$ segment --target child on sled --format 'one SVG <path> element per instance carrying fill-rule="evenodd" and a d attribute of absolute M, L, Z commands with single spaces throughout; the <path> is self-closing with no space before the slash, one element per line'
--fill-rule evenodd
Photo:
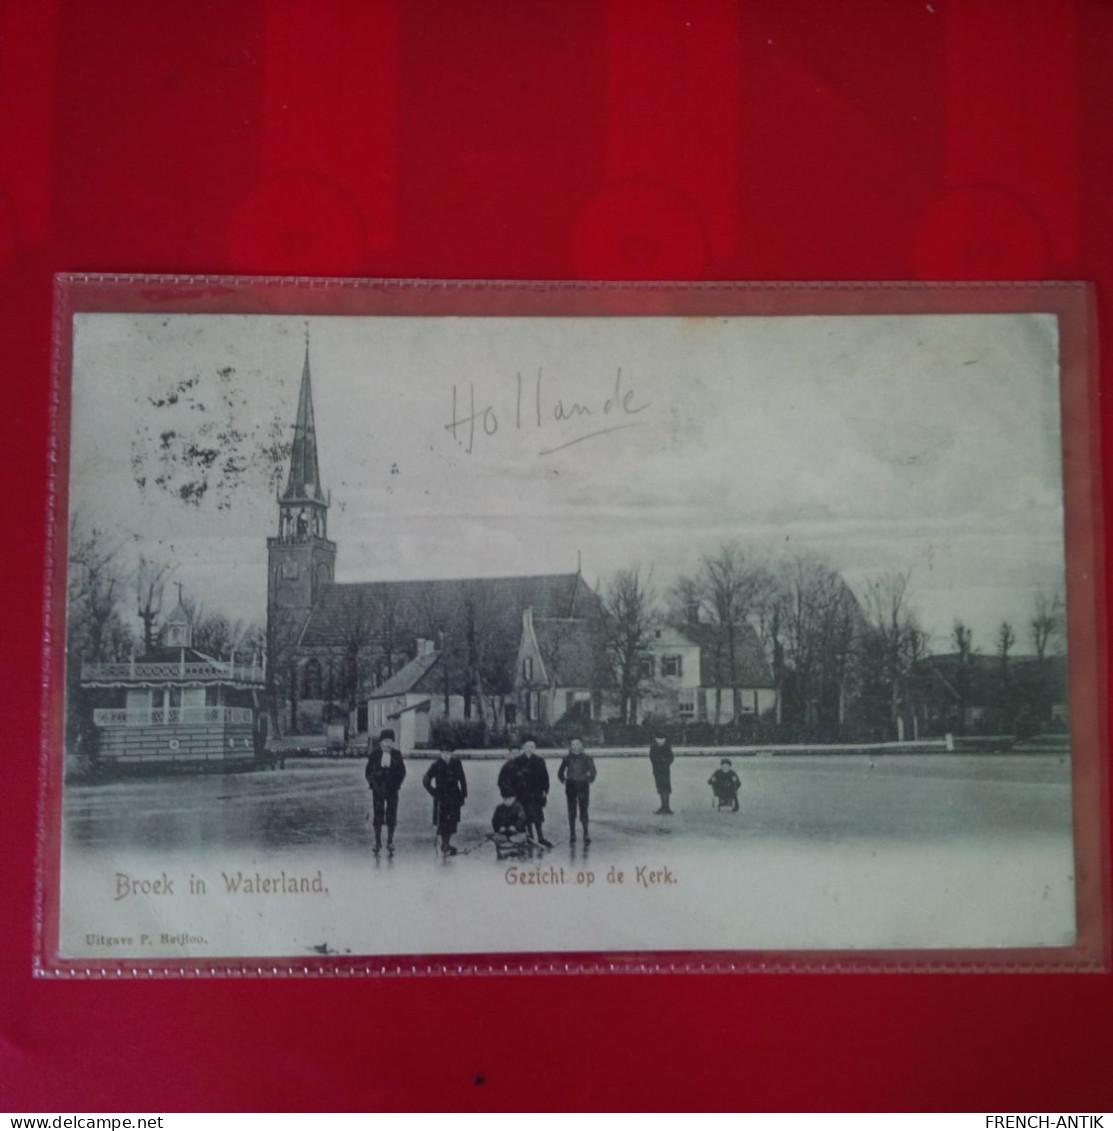
<path fill-rule="evenodd" d="M 720 767 L 713 773 L 708 782 L 712 789 L 714 798 L 720 809 L 729 808 L 736 813 L 740 809 L 738 794 L 741 786 L 741 782 L 737 774 L 733 771 L 730 759 L 724 757 L 720 763 Z"/>

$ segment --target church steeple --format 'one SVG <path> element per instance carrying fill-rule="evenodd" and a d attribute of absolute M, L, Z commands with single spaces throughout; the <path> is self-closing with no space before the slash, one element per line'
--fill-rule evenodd
<path fill-rule="evenodd" d="M 284 490 L 277 498 L 279 513 L 279 536 L 268 539 L 269 563 L 268 610 L 283 609 L 307 613 L 315 603 L 322 586 L 334 580 L 336 545 L 327 538 L 327 520 L 330 498 L 321 487 L 311 383 L 308 330 L 307 327 L 304 363 L 292 444 L 289 472 Z"/>
<path fill-rule="evenodd" d="M 306 336 L 305 353 L 289 473 L 285 490 L 281 498 L 282 502 L 299 503 L 310 502 L 329 505 L 321 489 L 311 385 L 308 330 Z"/>

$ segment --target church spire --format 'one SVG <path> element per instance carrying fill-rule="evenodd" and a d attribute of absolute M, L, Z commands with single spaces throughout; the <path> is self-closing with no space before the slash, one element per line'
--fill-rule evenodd
<path fill-rule="evenodd" d="M 290 470 L 285 490 L 281 498 L 281 502 L 313 502 L 327 505 L 324 494 L 321 490 L 311 385 L 308 328 L 307 326 L 304 364 L 291 455 Z"/>

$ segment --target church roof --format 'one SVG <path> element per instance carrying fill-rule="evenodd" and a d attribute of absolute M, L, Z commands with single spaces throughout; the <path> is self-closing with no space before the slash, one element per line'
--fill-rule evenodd
<path fill-rule="evenodd" d="M 593 688 L 614 683 L 613 674 L 608 662 L 602 621 L 596 619 L 538 618 L 533 619 L 533 630 L 547 674 L 556 686 L 566 688 Z"/>
<path fill-rule="evenodd" d="M 326 499 L 321 489 L 310 375 L 309 348 L 307 340 L 291 456 L 290 469 L 285 489 L 282 496 L 283 502 L 303 502 L 308 501 L 325 503 Z"/>
<path fill-rule="evenodd" d="M 530 606 L 539 617 L 596 617 L 600 615 L 599 599 L 578 573 L 465 579 L 386 581 L 332 584 L 323 590 L 303 629 L 300 644 L 306 648 L 344 648 L 351 640 L 352 625 L 366 624 L 366 646 L 383 646 L 387 626 L 393 627 L 394 646 L 400 650 L 410 649 L 418 637 L 433 638 L 438 629 L 448 628 L 470 601 L 488 630 L 505 635 L 510 652 L 516 651 L 523 611 Z"/>
<path fill-rule="evenodd" d="M 431 652 L 417 656 L 370 693 L 370 699 L 390 698 L 420 689 L 418 685 L 427 672 L 436 664 L 440 654 Z"/>

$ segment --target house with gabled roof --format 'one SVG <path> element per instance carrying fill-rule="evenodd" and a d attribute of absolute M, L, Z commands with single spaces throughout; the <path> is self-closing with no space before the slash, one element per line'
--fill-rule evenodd
<path fill-rule="evenodd" d="M 640 723 L 649 718 L 726 724 L 738 719 L 757 718 L 776 706 L 776 691 L 771 667 L 754 629 L 748 625 L 739 626 L 733 634 L 734 662 L 727 655 L 726 635 L 708 624 L 686 623 L 681 625 L 665 624 L 655 629 L 641 658 L 635 720 Z M 570 719 L 603 721 L 619 716 L 620 708 L 616 676 L 607 649 L 604 619 L 538 617 L 528 608 L 523 614 L 515 677 L 515 698 L 518 717 L 524 722 L 547 727 Z"/>
<path fill-rule="evenodd" d="M 465 719 L 465 697 L 459 688 L 460 672 L 454 672 L 448 654 L 434 650 L 433 641 L 418 639 L 417 654 L 370 693 L 366 705 L 368 734 L 373 735 L 388 727 L 393 729 L 403 751 L 430 745 L 433 722 L 443 719 L 460 720 Z"/>
<path fill-rule="evenodd" d="M 607 657 L 603 617 L 537 617 L 532 606 L 522 612 L 522 626 L 515 666 L 514 691 L 514 714 L 521 722 L 549 726 L 565 720 L 603 720 L 607 708 L 613 706 L 614 676 Z"/>

